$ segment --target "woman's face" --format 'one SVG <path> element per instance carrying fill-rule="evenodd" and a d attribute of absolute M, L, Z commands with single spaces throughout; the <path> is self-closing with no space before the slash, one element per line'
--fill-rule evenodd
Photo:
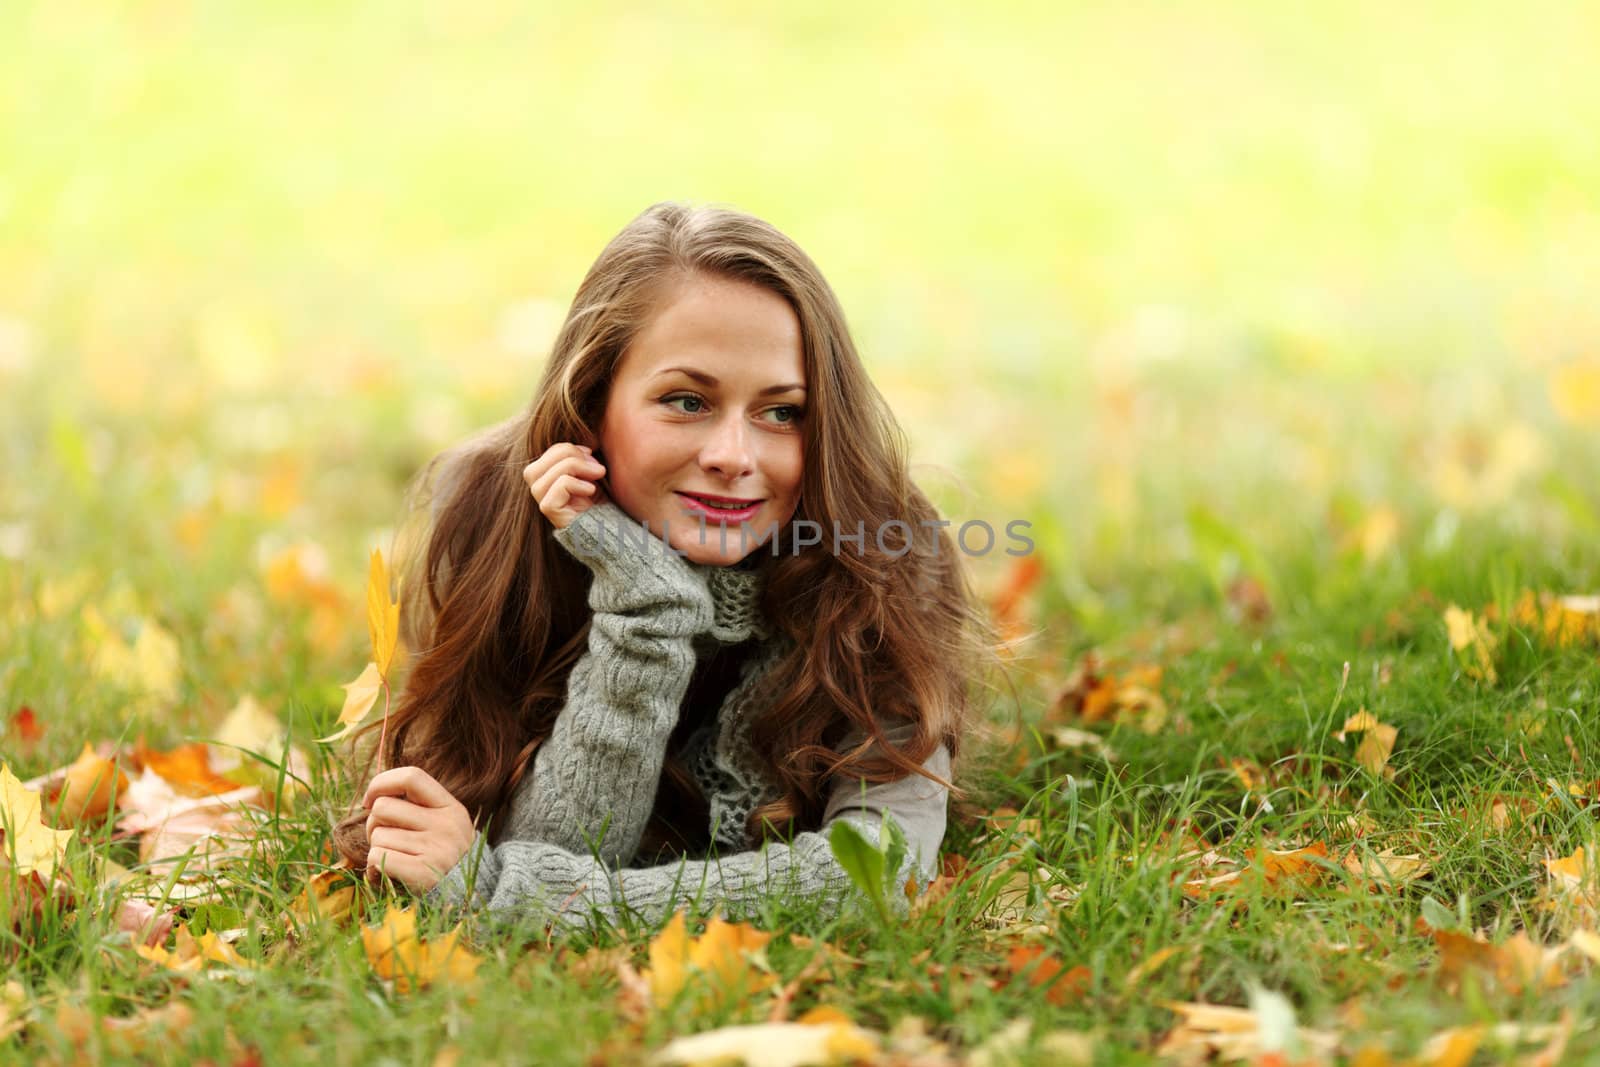
<path fill-rule="evenodd" d="M 731 565 L 753 552 L 793 517 L 798 503 L 803 463 L 800 421 L 806 397 L 800 326 L 796 314 L 784 298 L 752 283 L 692 275 L 670 291 L 659 310 L 623 354 L 608 393 L 599 440 L 611 499 L 635 521 L 642 522 L 697 564 Z M 736 510 L 718 512 L 714 504 L 739 504 Z"/>

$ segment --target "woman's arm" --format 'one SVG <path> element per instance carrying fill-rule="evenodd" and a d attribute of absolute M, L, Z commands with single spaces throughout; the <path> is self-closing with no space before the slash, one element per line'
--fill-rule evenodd
<path fill-rule="evenodd" d="M 612 865 L 627 862 L 635 854 L 652 811 L 667 745 L 697 661 L 691 638 L 711 627 L 714 604 L 704 576 L 610 502 L 594 504 L 553 535 L 558 543 L 593 572 L 588 602 L 593 612 L 587 650 L 570 671 L 566 699 L 549 738 L 540 746 L 517 798 L 519 835 Z"/>
<path fill-rule="evenodd" d="M 798 833 L 790 842 L 769 842 L 761 848 L 718 859 L 680 861 L 659 866 L 612 871 L 588 855 L 578 855 L 546 842 L 516 839 L 488 849 L 481 834 L 470 851 L 425 896 L 444 903 L 468 903 L 508 917 L 528 913 L 547 915 L 561 925 L 583 927 L 594 912 L 615 924 L 624 913 L 653 924 L 682 908 L 705 910 L 717 905 L 729 918 L 753 915 L 771 895 L 801 896 L 836 905 L 853 891 L 849 877 L 832 855 L 828 836 L 834 821 L 849 820 L 872 843 L 880 843 L 883 815 L 895 819 L 907 836 L 908 852 L 894 883 L 901 886 L 915 872 L 919 885 L 928 884 L 937 872 L 939 847 L 945 834 L 947 789 L 918 774 L 892 782 L 871 784 L 853 778 L 835 785 L 821 830 Z M 923 766 L 948 781 L 950 768 L 949 751 L 941 745 Z M 890 898 L 900 907 L 905 896 L 897 893 Z"/>

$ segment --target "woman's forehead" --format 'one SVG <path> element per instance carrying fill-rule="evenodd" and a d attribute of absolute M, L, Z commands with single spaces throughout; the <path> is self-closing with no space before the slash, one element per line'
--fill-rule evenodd
<path fill-rule="evenodd" d="M 747 283 L 713 280 L 685 284 L 639 332 L 624 354 L 616 375 L 631 380 L 664 378 L 672 374 L 684 375 L 704 385 L 763 390 L 779 385 L 805 385 L 800 323 L 789 303 L 776 293 Z"/>

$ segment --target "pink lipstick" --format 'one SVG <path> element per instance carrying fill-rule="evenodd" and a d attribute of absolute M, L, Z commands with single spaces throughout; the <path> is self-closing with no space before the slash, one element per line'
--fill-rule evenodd
<path fill-rule="evenodd" d="M 761 500 L 750 501 L 746 499 L 678 492 L 688 511 L 711 522 L 726 523 L 743 522 L 753 518 L 762 504 Z"/>

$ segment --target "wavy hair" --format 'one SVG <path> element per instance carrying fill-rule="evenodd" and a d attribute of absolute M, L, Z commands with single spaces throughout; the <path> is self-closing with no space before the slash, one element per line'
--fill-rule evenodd
<path fill-rule="evenodd" d="M 755 284 L 784 298 L 798 317 L 808 392 L 800 502 L 793 520 L 755 553 L 764 574 L 762 612 L 791 643 L 764 684 L 770 700 L 753 714 L 750 734 L 758 759 L 782 796 L 752 813 L 745 830 L 750 843 L 820 825 L 829 779 L 840 773 L 879 782 L 919 773 L 965 795 L 921 766 L 942 743 L 957 758 L 990 666 L 998 665 L 996 634 L 937 510 L 909 477 L 905 435 L 864 368 L 835 295 L 812 260 L 790 239 L 765 221 L 725 208 L 666 202 L 645 209 L 606 246 L 579 286 L 529 409 L 433 459 L 413 482 L 395 553 L 402 576 L 402 624 L 412 662 L 379 759 L 381 766 L 420 765 L 492 832 L 537 747 L 553 731 L 571 669 L 587 647 L 589 571 L 558 547 L 520 472 L 555 443 L 595 441 L 613 377 L 629 344 L 683 281 L 702 275 Z M 705 843 L 690 826 L 706 804 L 680 760 L 669 750 L 646 842 L 689 849 Z M 884 549 L 869 534 L 860 551 L 829 552 L 830 542 L 797 549 L 794 529 L 800 520 L 843 531 L 894 529 L 902 535 Z M 355 811 L 335 828 L 335 844 L 353 867 L 365 864 L 364 812 Z M 866 738 L 845 752 L 837 748 L 854 728 Z"/>

